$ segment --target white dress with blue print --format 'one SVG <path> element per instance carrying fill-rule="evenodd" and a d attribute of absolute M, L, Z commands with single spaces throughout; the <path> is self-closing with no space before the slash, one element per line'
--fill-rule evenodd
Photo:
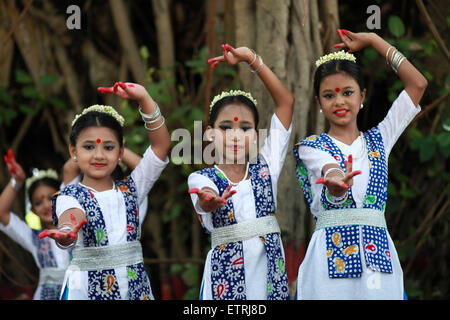
<path fill-rule="evenodd" d="M 109 245 L 115 245 L 122 244 L 127 242 L 127 213 L 125 201 L 122 192 L 115 190 L 108 190 L 101 192 L 95 192 L 95 197 L 103 215 L 108 237 Z M 148 193 L 168 163 L 168 158 L 164 162 L 156 156 L 151 147 L 149 147 L 144 154 L 142 159 L 136 168 L 132 171 L 131 176 L 135 183 L 137 191 L 137 196 L 138 204 L 141 206 Z M 81 271 L 68 269 L 66 273 L 63 289 L 68 283 L 68 294 L 66 298 L 69 300 L 88 300 L 88 271 Z M 60 195 L 57 199 L 56 204 L 56 213 L 58 217 L 67 210 L 73 208 L 77 208 L 83 210 L 77 200 L 72 197 Z M 125 267 L 115 268 L 120 295 L 125 300 L 129 294 L 127 268 Z M 84 242 L 83 233 L 81 230 L 78 234 L 77 246 L 83 247 Z M 154 299 L 151 294 L 149 299 Z"/>
<path fill-rule="evenodd" d="M 244 271 L 246 282 L 246 300 L 267 300 L 267 259 L 265 246 L 258 236 L 253 238 L 243 241 Z M 274 113 L 271 120 L 270 131 L 259 153 L 266 161 L 268 165 L 272 181 L 272 188 L 276 205 L 277 183 L 285 158 L 289 142 L 289 138 L 292 130 L 292 125 L 287 131 Z M 256 212 L 254 196 L 250 179 L 240 182 L 237 186 L 230 189 L 238 191 L 230 198 L 233 203 L 234 209 L 234 215 L 237 223 L 257 218 Z M 211 291 L 211 255 L 213 250 L 210 250 L 206 259 L 202 283 L 201 299 L 208 300 L 213 299 Z M 202 188 L 207 186 L 219 193 L 217 187 L 209 178 L 197 173 L 192 173 L 188 179 L 189 188 Z M 196 212 L 201 215 L 204 227 L 209 231 L 213 230 L 212 216 L 210 212 L 205 212 L 198 206 L 198 197 L 195 193 L 190 195 Z M 284 247 L 280 243 L 281 250 Z"/>
<path fill-rule="evenodd" d="M 387 232 L 388 243 L 390 250 L 392 265 L 392 273 L 385 273 L 373 271 L 367 268 L 366 264 L 362 262 L 362 273 L 360 278 L 354 279 L 350 278 L 340 279 L 329 278 L 326 253 L 326 229 L 315 230 L 309 243 L 305 258 L 299 268 L 297 283 L 297 299 L 342 299 L 346 300 L 363 299 L 403 299 L 404 288 L 403 283 L 403 274 L 399 259 L 393 241 Z M 415 107 L 405 90 L 400 95 L 394 102 L 386 117 L 378 125 L 384 144 L 386 160 L 393 146 L 408 125 L 421 110 L 420 106 Z M 329 153 L 306 146 L 299 146 L 299 154 L 308 171 L 308 178 L 311 184 L 311 191 L 314 196 L 311 206 L 311 212 L 316 218 L 322 210 L 320 195 L 323 186 L 314 183 L 321 176 L 321 172 L 324 165 L 337 162 Z M 352 194 L 357 208 L 362 208 L 369 179 L 369 166 L 368 155 L 364 154 L 361 158 L 355 159 L 362 147 L 362 140 L 359 136 L 351 145 L 347 145 L 333 138 L 332 139 L 336 146 L 346 155 L 352 154 L 354 158 L 353 163 L 353 170 L 361 170 L 362 174 L 355 177 L 352 189 Z M 362 243 L 360 242 L 359 252 L 364 252 Z"/>

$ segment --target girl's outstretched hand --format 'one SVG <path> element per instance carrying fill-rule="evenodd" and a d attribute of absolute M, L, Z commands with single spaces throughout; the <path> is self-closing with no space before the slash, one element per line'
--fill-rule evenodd
<path fill-rule="evenodd" d="M 226 62 L 227 64 L 232 66 L 240 62 L 244 61 L 250 63 L 255 57 L 254 53 L 250 49 L 246 47 L 233 48 L 230 44 L 222 44 L 222 49 L 224 54 L 221 56 L 215 57 L 208 60 L 208 63 L 211 63 L 211 68 L 214 69 L 218 64 L 222 62 Z"/>
<path fill-rule="evenodd" d="M 207 187 L 200 189 L 196 188 L 188 189 L 190 194 L 194 193 L 198 195 L 199 199 L 199 204 L 202 209 L 207 212 L 213 211 L 221 207 L 227 203 L 227 199 L 236 193 L 236 190 L 229 191 L 232 187 L 230 184 L 226 189 L 221 197 L 213 190 Z"/>
<path fill-rule="evenodd" d="M 117 82 L 111 87 L 98 87 L 98 91 L 104 94 L 110 93 L 118 96 L 123 99 L 127 99 L 140 100 L 146 98 L 148 94 L 147 90 L 141 85 L 134 83 Z"/>
<path fill-rule="evenodd" d="M 75 218 L 73 214 L 70 215 L 71 219 L 72 225 L 71 227 L 67 226 L 67 229 L 46 229 L 41 232 L 38 237 L 41 239 L 46 237 L 50 237 L 62 245 L 66 246 L 71 244 L 77 239 L 77 235 L 79 231 L 83 226 L 83 225 L 87 223 L 87 219 L 84 219 L 78 223 L 77 223 Z"/>
<path fill-rule="evenodd" d="M 346 168 L 346 172 L 345 176 L 334 176 L 329 178 L 325 177 L 322 177 L 316 180 L 316 184 L 324 184 L 327 188 L 330 194 L 334 196 L 342 196 L 348 189 L 352 187 L 353 183 L 353 177 L 362 173 L 360 170 L 352 171 L 352 155 L 348 155 L 348 161 L 345 162 Z"/>
<path fill-rule="evenodd" d="M 334 48 L 340 48 L 347 47 L 350 49 L 349 52 L 355 52 L 365 48 L 366 47 L 371 46 L 372 42 L 371 33 L 354 33 L 349 31 L 345 29 L 337 29 L 339 35 L 343 43 L 334 44 Z"/>
<path fill-rule="evenodd" d="M 13 177 L 19 185 L 23 185 L 25 181 L 26 177 L 26 176 L 21 166 L 16 162 L 12 149 L 9 149 L 6 155 L 4 155 L 4 160 L 8 168 L 8 169 Z"/>

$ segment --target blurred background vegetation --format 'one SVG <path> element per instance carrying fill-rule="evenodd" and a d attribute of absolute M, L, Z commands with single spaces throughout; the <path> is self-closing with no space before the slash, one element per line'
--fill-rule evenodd
<path fill-rule="evenodd" d="M 67 149 L 69 126 L 75 114 L 85 107 L 96 103 L 114 105 L 126 118 L 126 146 L 141 155 L 149 145 L 136 105 L 112 96 L 98 95 L 97 86 L 108 86 L 119 80 L 143 83 L 164 112 L 170 133 L 179 127 L 194 131 L 194 121 L 203 121 L 211 98 L 223 89 L 240 88 L 252 91 L 259 101 L 268 101 L 260 82 L 251 78 L 247 68 L 218 67 L 212 72 L 206 62 L 208 58 L 221 54 L 220 43 L 253 47 L 296 96 L 293 143 L 310 134 L 321 132 L 327 127 L 315 106 L 311 88 L 314 61 L 338 42 L 336 26 L 358 32 L 375 32 L 399 49 L 428 79 L 429 85 L 421 103 L 422 111 L 399 139 L 389 158 L 389 198 L 386 210 L 387 222 L 404 270 L 405 291 L 410 299 L 450 299 L 450 214 L 450 173 L 448 168 L 450 151 L 450 111 L 448 104 L 450 84 L 449 65 L 450 1 L 424 0 L 409 1 L 265 0 L 191 0 L 100 0 L 0 0 L 0 145 L 2 154 L 12 147 L 18 161 L 30 175 L 33 167 L 60 169 L 69 155 Z M 187 176 L 203 165 L 176 164 L 171 161 L 149 194 L 149 211 L 143 226 L 142 242 L 155 299 L 198 299 L 204 260 L 209 249 L 209 239 L 202 231 L 187 193 Z M 295 176 L 291 149 L 288 154 L 280 183 L 278 217 L 283 234 L 289 281 L 293 284 L 314 227 Z M 361 130 L 367 130 L 381 121 L 403 86 L 378 53 L 369 47 L 356 55 L 365 72 L 368 95 L 357 122 Z M 37 283 L 38 272 L 30 255 L 4 235 L 0 233 L 0 299 L 29 299 Z M 369 30 L 366 21 L 372 15 L 365 10 L 373 3 L 380 8 L 381 29 Z M 65 24 L 73 12 L 65 12 L 71 4 L 80 7 L 81 28 L 69 30 Z M 262 128 L 266 127 L 274 108 L 268 103 L 263 108 Z M 24 196 L 22 192 L 12 211 L 24 217 Z M 5 187 L 10 177 L 4 164 L 0 170 L 0 187 Z"/>

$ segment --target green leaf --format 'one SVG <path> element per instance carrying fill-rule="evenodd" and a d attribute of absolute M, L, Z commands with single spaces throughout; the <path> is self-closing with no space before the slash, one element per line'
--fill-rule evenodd
<path fill-rule="evenodd" d="M 38 83 L 45 85 L 56 83 L 58 80 L 59 79 L 58 76 L 52 75 L 43 75 L 38 78 Z"/>
<path fill-rule="evenodd" d="M 39 94 L 38 90 L 33 86 L 32 85 L 28 85 L 28 86 L 23 87 L 21 91 L 24 97 L 32 99 L 38 98 Z"/>
<path fill-rule="evenodd" d="M 426 138 L 422 139 L 422 143 L 420 144 L 419 153 L 420 162 L 425 162 L 429 160 L 433 157 L 436 148 L 434 139 L 430 137 L 424 137 Z"/>
<path fill-rule="evenodd" d="M 33 82 L 33 80 L 31 76 L 26 72 L 22 70 L 16 70 L 15 75 L 15 79 L 18 83 L 25 84 L 29 84 Z"/>
<path fill-rule="evenodd" d="M 394 36 L 398 38 L 404 35 L 405 33 L 405 28 L 403 22 L 400 17 L 399 17 L 395 15 L 391 15 L 388 19 L 388 26 L 389 30 Z"/>

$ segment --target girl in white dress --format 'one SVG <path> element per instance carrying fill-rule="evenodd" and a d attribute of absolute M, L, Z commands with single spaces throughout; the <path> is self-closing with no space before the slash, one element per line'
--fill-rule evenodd
<path fill-rule="evenodd" d="M 55 228 L 52 221 L 51 199 L 54 193 L 59 190 L 58 174 L 53 170 L 39 170 L 31 177 L 25 181 L 25 174 L 21 166 L 17 163 L 11 150 L 10 149 L 4 159 L 12 176 L 10 183 L 6 186 L 0 196 L 0 230 L 6 234 L 25 249 L 31 253 L 40 271 L 39 276 L 39 282 L 33 297 L 34 300 L 58 300 L 59 298 L 64 277 L 64 273 L 69 263 L 69 251 L 60 249 L 56 246 L 54 242 L 49 239 L 40 239 L 39 236 L 40 231 L 32 229 L 29 225 L 10 210 L 20 188 L 25 184 L 28 198 L 31 204 L 31 210 L 40 220 L 40 225 L 44 226 L 51 229 Z"/>
<path fill-rule="evenodd" d="M 200 299 L 210 300 L 263 299 L 289 299 L 289 291 L 285 267 L 284 253 L 280 235 L 280 230 L 275 217 L 277 188 L 277 182 L 285 157 L 290 135 L 294 98 L 270 69 L 263 64 L 261 57 L 246 47 L 234 48 L 229 45 L 222 45 L 224 55 L 209 60 L 212 68 L 223 61 L 232 66 L 240 62 L 247 62 L 253 72 L 257 73 L 269 91 L 277 107 L 271 121 L 270 134 L 264 141 L 264 145 L 258 154 L 250 152 L 256 149 L 258 117 L 255 99 L 248 93 L 238 90 L 225 91 L 212 100 L 206 135 L 213 144 L 218 165 L 191 174 L 188 179 L 189 191 L 195 209 L 206 232 L 212 235 L 212 248 L 207 255 L 202 284 Z"/>
<path fill-rule="evenodd" d="M 150 283 L 143 264 L 142 249 L 140 243 L 139 206 L 142 202 L 168 162 L 167 155 L 170 144 L 169 135 L 159 108 L 142 85 L 118 82 L 112 87 L 102 87 L 98 90 L 103 93 L 113 93 L 124 99 L 133 99 L 139 102 L 139 109 L 152 144 L 145 152 L 141 161 L 128 177 L 121 180 L 113 180 L 112 175 L 124 152 L 122 130 L 124 120 L 112 107 L 95 105 L 86 109 L 72 122 L 69 151 L 83 173 L 83 180 L 77 184 L 68 185 L 53 201 L 53 218 L 59 230 L 46 232 L 41 236 L 49 236 L 55 239 L 61 246 L 68 247 L 74 246 L 72 260 L 65 277 L 62 299 L 73 300 L 114 300 L 119 299 L 140 300 L 153 299 Z"/>
<path fill-rule="evenodd" d="M 311 136 L 296 145 L 293 150 L 297 161 L 297 176 L 316 222 L 316 229 L 309 244 L 305 258 L 299 268 L 296 299 L 403 299 L 403 274 L 394 244 L 387 230 L 384 214 L 387 197 L 388 157 L 394 144 L 410 122 L 420 111 L 419 102 L 428 83 L 421 74 L 400 52 L 374 33 L 356 33 L 338 29 L 343 42 L 334 47 L 348 47 L 353 53 L 370 45 L 384 57 L 404 83 L 405 89 L 394 102 L 385 119 L 376 126 L 364 133 L 359 132 L 356 119 L 366 94 L 362 79 L 362 73 L 353 55 L 342 51 L 324 56 L 316 62 L 317 68 L 315 73 L 314 86 L 317 103 L 330 125 L 329 132 Z"/>

